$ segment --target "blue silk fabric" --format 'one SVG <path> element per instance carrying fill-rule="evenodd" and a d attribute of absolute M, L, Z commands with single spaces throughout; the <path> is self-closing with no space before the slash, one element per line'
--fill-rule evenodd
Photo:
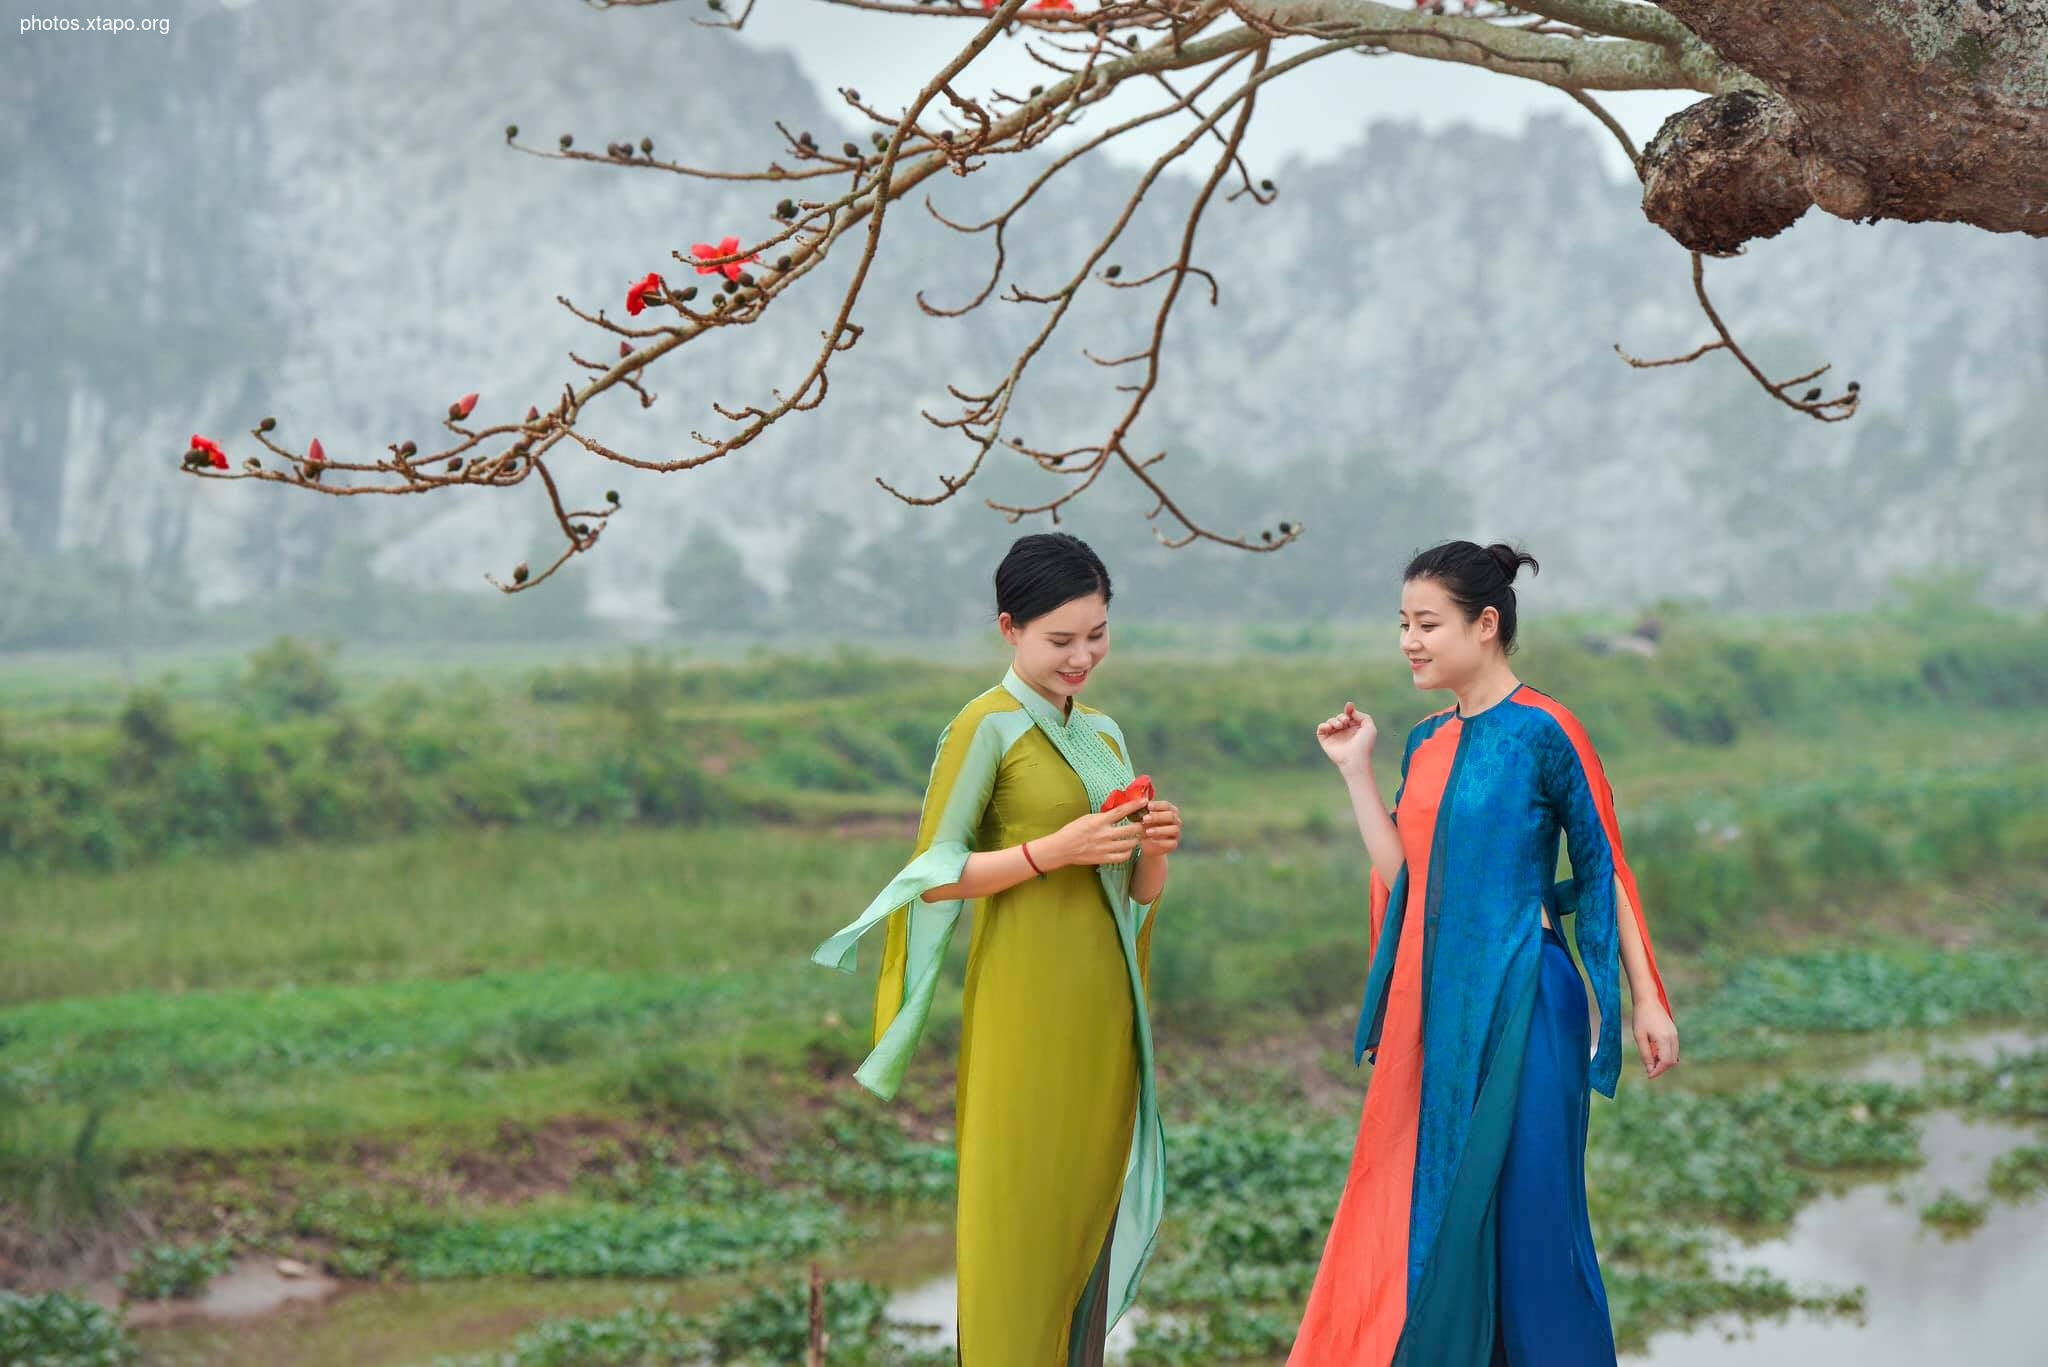
<path fill-rule="evenodd" d="M 1377 1047 L 1404 917 L 1423 915 L 1422 1081 L 1409 1235 L 1409 1313 L 1396 1363 L 1486 1363 L 1492 1358 L 1501 1304 L 1497 1235 L 1507 1151 L 1524 1085 L 1556 1086 L 1524 1078 L 1526 1057 L 1554 1035 L 1554 1020 L 1537 1023 L 1546 939 L 1540 909 L 1548 907 L 1554 922 L 1569 917 L 1600 1015 L 1598 1046 L 1588 1069 L 1581 1055 L 1576 1112 L 1583 1117 L 1585 1086 L 1614 1095 L 1621 1052 L 1616 874 L 1621 858 L 1603 823 L 1600 798 L 1609 794 L 1596 760 L 1567 733 L 1557 704 L 1523 684 L 1503 701 L 1467 718 L 1450 709 L 1426 719 L 1408 735 L 1402 765 L 1404 793 L 1411 757 L 1434 737 L 1455 746 L 1429 847 L 1426 905 L 1409 907 L 1407 870 L 1395 880 L 1372 961 L 1354 1045 L 1360 1057 Z M 1560 836 L 1571 861 L 1571 878 L 1557 881 Z M 1584 1217 L 1583 1176 L 1570 1198 Z M 1583 1119 L 1578 1121 L 1576 1151 L 1583 1162 Z"/>

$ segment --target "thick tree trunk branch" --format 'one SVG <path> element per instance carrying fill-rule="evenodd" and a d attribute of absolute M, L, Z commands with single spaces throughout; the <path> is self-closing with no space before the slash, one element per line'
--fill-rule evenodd
<path fill-rule="evenodd" d="M 1652 4 L 1629 0 L 1531 0 L 1515 8 L 1592 32 L 1620 38 L 1631 38 L 1666 46 L 1698 45 L 1699 39 L 1680 22 Z"/>
<path fill-rule="evenodd" d="M 1744 91 L 1715 97 L 1691 106 L 1666 121 L 1637 163 L 1644 182 L 1644 215 L 1692 251 L 1720 255 L 1733 253 L 1749 241 L 1774 236 L 1799 218 L 1815 202 L 1799 152 L 1799 118 L 1781 98 Z"/>
<path fill-rule="evenodd" d="M 1662 0 L 1664 10 L 1774 92 L 1764 103 L 1716 100 L 1674 116 L 1645 152 L 1645 209 L 1651 218 L 1696 251 L 1724 251 L 1783 227 L 1798 215 L 1799 197 L 1847 220 L 1961 221 L 1988 230 L 2048 235 L 2048 0 Z"/>
<path fill-rule="evenodd" d="M 1279 29 L 1337 39 L 1353 31 L 1371 45 L 1402 54 L 1469 65 L 1562 88 L 1605 91 L 1687 89 L 1716 93 L 1750 84 L 1746 77 L 1689 34 L 1682 42 L 1620 37 L 1585 39 L 1493 23 L 1483 19 L 1425 13 L 1364 0 L 1248 0 L 1241 11 Z M 1632 10 L 1644 7 L 1613 3 L 1557 5 L 1558 10 Z M 1624 25 L 1632 30 L 1672 37 L 1654 23 L 1661 15 L 1647 10 L 1650 23 Z M 1549 6 L 1527 6 L 1538 13 Z"/>

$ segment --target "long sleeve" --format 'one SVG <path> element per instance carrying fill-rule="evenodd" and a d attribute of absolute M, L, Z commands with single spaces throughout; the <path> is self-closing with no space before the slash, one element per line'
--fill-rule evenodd
<path fill-rule="evenodd" d="M 1591 1070 L 1591 1084 L 1604 1095 L 1613 1096 L 1619 1075 L 1621 1050 L 1619 932 L 1618 912 L 1624 900 L 1633 915 L 1660 1001 L 1668 1012 L 1670 1006 L 1657 970 L 1635 878 L 1625 856 L 1611 788 L 1589 737 L 1573 716 L 1558 715 L 1559 728 L 1543 759 L 1543 795 L 1560 821 L 1573 876 L 1557 888 L 1559 910 L 1569 910 L 1575 917 L 1575 938 L 1600 1011 L 1600 1033 Z"/>
<path fill-rule="evenodd" d="M 815 962 L 850 972 L 855 969 L 858 940 L 886 919 L 889 925 L 877 990 L 874 1049 L 855 1074 L 861 1083 L 884 1097 L 893 1096 L 928 1017 L 941 968 L 964 904 L 959 899 L 925 903 L 923 893 L 957 882 L 962 875 L 995 780 L 1002 753 L 1001 731 L 990 713 L 970 711 L 956 718 L 941 735 L 924 799 L 914 856 L 857 918 L 823 942 L 811 956 Z"/>
<path fill-rule="evenodd" d="M 1367 982 L 1354 1035 L 1354 1064 L 1370 1056 L 1377 1060 L 1377 1047 L 1398 948 L 1409 883 L 1405 861 L 1390 887 L 1374 865 L 1369 872 L 1369 930 Z M 1391 814 L 1398 832 L 1400 806 L 1405 793 L 1411 759 L 1425 735 L 1421 725 L 1409 731 L 1401 763 L 1401 774 Z M 1392 933 L 1392 943 L 1382 943 Z"/>
<path fill-rule="evenodd" d="M 1370 920 L 1368 950 L 1368 963 L 1376 950 L 1391 896 L 1391 888 L 1382 877 L 1377 866 L 1369 866 L 1369 892 Z M 1410 760 L 1421 733 L 1419 728 L 1411 728 L 1405 743 L 1400 766 L 1400 777 L 1390 814 L 1398 830 L 1398 812 L 1405 789 Z M 1396 882 L 1402 881 L 1397 874 Z"/>

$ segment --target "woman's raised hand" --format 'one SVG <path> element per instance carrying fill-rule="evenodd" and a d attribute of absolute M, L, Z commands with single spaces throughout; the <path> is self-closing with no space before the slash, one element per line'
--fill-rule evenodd
<path fill-rule="evenodd" d="M 1376 737 L 1376 727 L 1370 715 L 1360 712 L 1352 702 L 1347 702 L 1342 712 L 1318 725 L 1317 738 L 1326 756 L 1342 770 L 1352 770 L 1369 765 L 1371 750 Z"/>
<path fill-rule="evenodd" d="M 1106 811 L 1078 817 L 1039 843 L 1048 848 L 1056 865 L 1083 864 L 1099 865 L 1125 862 L 1137 850 L 1143 830 L 1138 824 L 1125 824 L 1126 819 L 1145 809 L 1149 799 L 1141 797 Z"/>

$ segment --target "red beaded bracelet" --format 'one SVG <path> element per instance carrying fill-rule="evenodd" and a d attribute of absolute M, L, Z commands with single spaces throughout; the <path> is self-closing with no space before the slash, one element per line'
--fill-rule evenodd
<path fill-rule="evenodd" d="M 1019 845 L 1027 862 L 1039 877 L 1044 877 L 1044 871 L 1037 866 L 1028 849 L 1028 840 Z"/>

